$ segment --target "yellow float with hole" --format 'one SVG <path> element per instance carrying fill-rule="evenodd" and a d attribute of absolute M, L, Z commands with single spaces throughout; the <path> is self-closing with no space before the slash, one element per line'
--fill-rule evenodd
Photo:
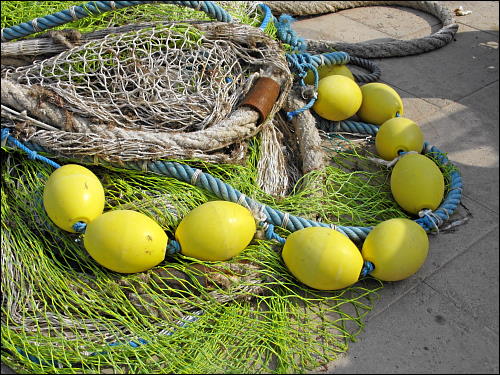
<path fill-rule="evenodd" d="M 429 158 L 421 154 L 405 154 L 397 162 L 392 171 L 390 180 L 391 192 L 396 202 L 406 211 L 412 214 L 417 214 L 422 210 L 427 209 L 434 210 L 438 208 L 444 196 L 444 177 L 438 166 Z"/>
<path fill-rule="evenodd" d="M 101 183 L 95 174 L 88 169 L 82 166 L 73 164 L 67 164 L 55 170 L 49 177 L 43 191 L 43 204 L 49 218 L 60 228 L 66 231 L 74 233 L 73 225 L 78 222 L 90 223 L 102 213 L 104 209 L 104 190 Z"/>
<path fill-rule="evenodd" d="M 168 241 L 167 236 L 163 230 L 154 220 L 143 214 L 132 210 L 117 210 L 104 213 L 87 225 L 84 237 L 84 246 L 93 259 L 101 265 L 113 271 L 121 273 L 135 273 L 145 271 L 157 265 L 164 260 Z"/>
<path fill-rule="evenodd" d="M 420 225 L 413 221 L 405 218 L 397 218 L 384 221 L 375 226 L 369 233 L 364 242 L 362 248 L 362 258 L 374 264 L 374 269 L 371 273 L 372 276 L 384 281 L 397 281 L 405 279 L 416 273 L 424 263 L 428 254 L 429 244 L 428 236 L 425 231 Z"/>
<path fill-rule="evenodd" d="M 333 75 L 341 75 L 351 79 L 351 80 L 356 81 L 352 73 L 349 68 L 345 65 L 322 65 L 317 68 L 318 74 L 320 79 Z M 304 78 L 304 82 L 309 85 L 314 85 L 314 75 L 312 71 L 308 71 L 306 76 Z"/>
<path fill-rule="evenodd" d="M 361 86 L 362 98 L 362 102 L 357 113 L 361 121 L 380 126 L 386 121 L 397 116 L 403 116 L 404 112 L 403 103 L 398 93 L 391 87 L 385 84 L 377 82 L 372 82 Z"/>
<path fill-rule="evenodd" d="M 309 227 L 297 231 L 289 235 L 283 247 L 282 256 L 287 267 L 293 276 L 306 285 L 312 288 L 322 290 L 336 290 L 345 288 L 357 282 L 363 266 L 363 260 L 360 252 L 356 246 L 349 238 L 335 230 L 323 227 Z"/>
<path fill-rule="evenodd" d="M 332 75 L 321 79 L 318 85 L 318 96 L 312 108 L 320 116 L 328 120 L 335 121 L 339 121 L 344 120 L 354 115 L 360 107 L 362 100 L 362 96 L 361 91 L 357 83 L 347 77 L 340 75 Z"/>
<path fill-rule="evenodd" d="M 410 119 L 402 117 L 395 117 L 384 122 L 378 130 L 375 140 L 375 145 L 378 155 L 385 160 L 393 160 L 398 156 L 400 151 L 406 152 L 413 151 L 419 152 L 422 150 L 424 141 L 424 136 L 419 126 Z"/>
<path fill-rule="evenodd" d="M 202 260 L 217 261 L 227 260 L 237 255 L 248 246 L 253 238 L 256 231 L 256 225 L 255 220 L 251 212 L 246 208 L 233 202 L 223 201 L 210 201 L 194 209 L 185 216 L 180 223 L 175 233 L 176 240 L 181 244 L 181 254 Z"/>

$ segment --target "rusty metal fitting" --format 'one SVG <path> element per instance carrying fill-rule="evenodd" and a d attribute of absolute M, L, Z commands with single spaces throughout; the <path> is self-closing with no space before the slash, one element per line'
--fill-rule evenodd
<path fill-rule="evenodd" d="M 240 106 L 248 106 L 256 110 L 260 115 L 260 122 L 263 122 L 267 117 L 278 97 L 279 96 L 280 88 L 279 84 L 273 79 L 266 77 L 260 77 L 249 91 L 247 95 L 241 103 Z"/>

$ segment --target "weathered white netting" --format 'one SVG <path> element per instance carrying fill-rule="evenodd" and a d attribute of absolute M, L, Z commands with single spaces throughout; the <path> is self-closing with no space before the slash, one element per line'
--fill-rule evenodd
<path fill-rule="evenodd" d="M 248 108 L 236 109 L 238 104 L 259 76 L 270 75 L 282 85 L 281 94 L 271 113 L 270 119 L 279 109 L 291 86 L 291 75 L 281 46 L 257 28 L 241 24 L 195 22 L 191 24 L 174 22 L 121 33 L 108 34 L 105 38 L 93 40 L 52 57 L 6 73 L 2 86 L 6 88 L 2 96 L 12 109 L 36 114 L 38 102 L 43 101 L 48 110 L 36 117 L 49 126 L 23 129 L 30 139 L 59 153 L 74 156 L 96 155 L 106 160 L 118 161 L 145 160 L 166 157 L 200 157 L 214 161 L 224 160 L 209 153 L 240 142 L 256 134 L 260 127 L 258 113 Z M 50 119 L 44 118 L 51 111 L 55 113 Z"/>
<path fill-rule="evenodd" d="M 105 123 L 113 122 L 123 128 L 155 131 L 168 129 L 189 131 L 202 129 L 226 117 L 243 91 L 242 83 L 245 72 L 238 60 L 238 46 L 230 41 L 202 39 L 201 31 L 189 25 L 171 25 L 122 34 L 111 35 L 99 41 L 93 41 L 48 60 L 43 61 L 20 72 L 19 82 L 30 86 L 36 84 L 49 88 L 67 100 L 72 111 L 86 117 L 94 116 Z"/>

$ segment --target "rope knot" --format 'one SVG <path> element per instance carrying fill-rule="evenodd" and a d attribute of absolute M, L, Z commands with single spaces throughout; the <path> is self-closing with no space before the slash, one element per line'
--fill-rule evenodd
<path fill-rule="evenodd" d="M 433 210 L 429 209 L 424 209 L 420 211 L 419 210 L 418 216 L 421 218 L 425 218 L 427 222 L 431 224 L 431 226 L 435 229 L 438 234 L 439 232 L 439 228 L 443 223 L 443 219 L 438 216 Z"/>
<path fill-rule="evenodd" d="M 167 251 L 169 255 L 172 255 L 180 252 L 181 250 L 181 248 L 180 243 L 175 240 L 169 240 L 167 246 Z"/>
<path fill-rule="evenodd" d="M 375 268 L 374 264 L 372 262 L 368 261 L 364 261 L 364 264 L 361 271 L 360 276 L 363 277 L 364 277 L 371 273 Z"/>
<path fill-rule="evenodd" d="M 84 233 L 86 230 L 87 224 L 84 222 L 78 221 L 80 222 L 76 222 L 73 226 L 73 229 L 78 233 Z"/>

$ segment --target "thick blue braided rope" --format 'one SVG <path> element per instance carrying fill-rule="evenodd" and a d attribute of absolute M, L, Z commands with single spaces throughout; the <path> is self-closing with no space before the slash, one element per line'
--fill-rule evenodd
<path fill-rule="evenodd" d="M 92 15 L 96 15 L 117 9 L 149 3 L 162 3 L 188 7 L 205 12 L 209 16 L 221 22 L 232 22 L 232 16 L 218 5 L 209 1 L 93 1 L 80 6 L 75 6 L 68 9 L 10 27 L 1 30 L 1 41 L 8 41 L 28 36 L 34 33 L 46 30 Z"/>
<path fill-rule="evenodd" d="M 198 171 L 190 166 L 176 162 L 162 161 L 147 162 L 147 170 L 165 176 L 174 178 L 204 189 L 216 195 L 218 198 L 240 204 L 260 210 L 265 214 L 267 223 L 277 226 L 283 226 L 292 232 L 308 227 L 315 226 L 334 228 L 354 241 L 359 243 L 364 240 L 373 227 L 335 226 L 291 215 L 258 202 L 244 195 L 219 179 L 207 173 Z M 438 218 L 426 216 L 415 220 L 428 233 L 441 224 L 437 218 L 446 221 L 454 212 L 460 203 L 462 190 L 462 181 L 458 171 L 453 171 L 450 176 L 451 181 L 449 191 L 438 209 L 433 212 Z M 431 146 L 426 141 L 424 145 L 423 154 L 429 153 L 442 165 L 450 162 L 437 147 Z M 348 131 L 364 134 L 364 129 L 368 128 L 371 134 L 376 126 L 371 124 L 371 128 L 362 122 L 358 129 L 354 121 L 342 122 Z M 128 162 L 125 167 L 136 170 L 143 171 L 145 165 L 141 162 Z M 27 146 L 41 152 L 50 153 L 50 150 L 35 143 L 27 142 Z"/>

